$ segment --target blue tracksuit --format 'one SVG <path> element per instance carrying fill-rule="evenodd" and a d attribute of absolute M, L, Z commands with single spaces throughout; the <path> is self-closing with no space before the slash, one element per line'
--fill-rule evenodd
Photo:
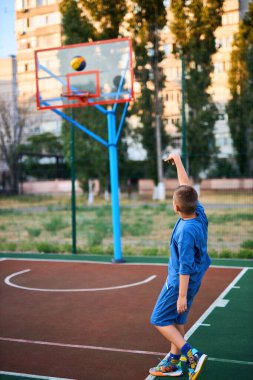
<path fill-rule="evenodd" d="M 164 326 L 174 324 L 185 324 L 189 310 L 194 298 L 200 287 L 202 279 L 211 262 L 207 252 L 208 225 L 208 221 L 202 206 L 198 201 L 196 210 L 197 218 L 186 220 L 180 218 L 177 222 L 173 230 L 170 242 L 170 258 L 168 268 L 169 274 L 159 296 L 151 317 L 151 323 L 158 326 Z M 177 302 L 179 291 L 179 275 L 190 275 L 187 297 L 187 311 L 182 314 L 177 314 Z"/>

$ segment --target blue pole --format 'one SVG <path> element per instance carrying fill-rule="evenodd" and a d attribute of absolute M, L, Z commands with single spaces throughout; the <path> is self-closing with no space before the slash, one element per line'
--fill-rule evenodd
<path fill-rule="evenodd" d="M 113 229 L 114 251 L 114 257 L 113 262 L 117 263 L 126 262 L 122 257 L 121 242 L 121 234 L 120 217 L 119 194 L 118 168 L 118 162 L 116 140 L 116 114 L 112 111 L 108 111 L 107 117 L 108 127 L 108 147 L 109 151 L 110 173 L 111 192 L 112 206 L 112 223 Z"/>

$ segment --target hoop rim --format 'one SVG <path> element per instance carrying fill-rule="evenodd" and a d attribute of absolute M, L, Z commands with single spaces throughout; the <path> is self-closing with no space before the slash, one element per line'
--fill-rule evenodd
<path fill-rule="evenodd" d="M 61 93 L 61 96 L 66 98 L 70 100 L 77 100 L 78 102 L 78 104 L 88 104 L 88 102 L 89 98 L 94 97 L 94 94 L 90 93 L 87 91 L 83 91 L 79 90 L 78 92 L 72 91 L 65 91 Z"/>
<path fill-rule="evenodd" d="M 81 90 L 77 92 L 75 91 L 65 91 L 61 93 L 62 98 L 63 97 L 70 98 L 85 98 L 92 97 L 92 94 L 87 91 L 81 91 Z"/>

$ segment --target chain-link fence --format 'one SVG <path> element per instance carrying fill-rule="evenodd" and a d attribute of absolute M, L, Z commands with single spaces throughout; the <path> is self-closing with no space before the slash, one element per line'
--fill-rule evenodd
<path fill-rule="evenodd" d="M 72 252 L 71 191 L 70 170 L 62 156 L 49 157 L 29 157 L 25 162 L 20 159 L 19 172 L 20 196 L 0 196 L 0 251 L 35 252 Z M 178 184 L 176 177 L 175 167 L 164 168 L 165 173 L 166 201 L 157 201 L 153 200 L 155 182 L 150 179 L 146 179 L 147 167 L 145 162 L 129 162 L 124 172 L 120 172 L 122 249 L 124 255 L 167 256 L 171 232 L 178 217 L 172 209 L 172 199 L 173 191 Z M 209 221 L 209 252 L 214 256 L 226 256 L 253 257 L 253 178 L 222 178 L 223 172 L 219 167 L 220 174 L 218 178 L 213 178 L 214 171 L 210 171 L 209 177 L 202 180 L 200 190 L 200 201 L 204 205 Z M 107 180 L 97 178 L 94 182 L 94 200 L 93 204 L 88 194 L 88 180 L 76 183 L 77 200 L 76 209 L 76 236 L 78 253 L 113 254 L 113 247 L 109 175 Z M 2 180 L 2 189 L 6 190 L 8 186 L 4 188 Z M 85 161 L 83 167 L 85 172 Z"/>

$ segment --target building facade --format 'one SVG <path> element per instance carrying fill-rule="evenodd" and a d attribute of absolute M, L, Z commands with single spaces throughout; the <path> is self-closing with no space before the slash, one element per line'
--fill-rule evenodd
<path fill-rule="evenodd" d="M 34 51 L 36 50 L 60 46 L 62 45 L 61 15 L 59 8 L 59 0 L 16 0 L 16 25 L 17 47 L 17 66 L 18 88 L 18 99 L 19 103 L 25 102 L 29 104 L 30 112 L 30 121 L 29 134 L 34 134 L 48 132 L 59 134 L 61 129 L 61 120 L 53 112 L 47 111 L 37 111 L 36 107 L 35 98 L 36 87 L 35 76 Z"/>
<path fill-rule="evenodd" d="M 62 46 L 61 14 L 59 10 L 59 0 L 16 0 L 16 19 L 17 53 L 18 102 L 29 102 L 31 109 L 31 120 L 29 132 L 31 134 L 49 131 L 59 134 L 61 127 L 61 120 L 52 111 L 37 111 L 35 101 L 35 81 L 34 50 L 52 47 Z M 216 143 L 220 150 L 220 157 L 227 157 L 233 154 L 232 140 L 230 135 L 225 107 L 229 99 L 228 76 L 228 71 L 230 67 L 230 57 L 232 49 L 233 36 L 238 30 L 239 22 L 243 17 L 248 8 L 249 0 L 224 0 L 224 13 L 222 17 L 222 24 L 215 32 L 218 51 L 213 57 L 214 70 L 210 92 L 219 110 L 220 117 L 215 126 Z M 164 110 L 163 118 L 168 132 L 172 137 L 176 147 L 181 148 L 181 136 L 177 131 L 176 125 L 181 119 L 181 62 L 172 54 L 174 38 L 170 30 L 171 15 L 169 11 L 169 1 L 167 1 L 168 14 L 167 25 L 162 32 L 162 36 L 166 57 L 162 64 L 163 71 L 166 77 L 166 85 L 163 92 Z"/>

